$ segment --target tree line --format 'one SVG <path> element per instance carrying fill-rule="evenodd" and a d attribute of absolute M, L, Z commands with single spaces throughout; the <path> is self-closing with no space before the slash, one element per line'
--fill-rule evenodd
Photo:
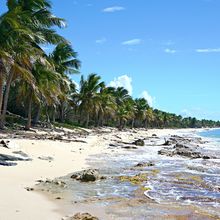
<path fill-rule="evenodd" d="M 0 16 L 0 128 L 2 129 L 6 126 L 17 122 L 15 115 L 19 115 L 25 118 L 25 129 L 29 129 L 43 121 L 47 122 L 48 124 L 65 123 L 72 125 L 78 125 L 87 127 L 92 126 L 112 126 L 120 128 L 129 127 L 161 128 L 214 127 L 220 126 L 220 122 L 216 122 L 211 120 L 198 120 L 192 117 L 184 118 L 179 115 L 169 113 L 152 108 L 144 98 L 133 99 L 125 88 L 121 87 L 115 88 L 107 86 L 97 74 L 90 74 L 87 78 L 81 77 L 79 88 L 71 81 L 71 74 L 79 73 L 81 63 L 77 58 L 77 54 L 74 50 L 69 42 L 55 30 L 56 27 L 60 28 L 64 28 L 66 24 L 65 20 L 57 17 L 52 14 L 52 7 L 50 1 L 46 0 L 7 0 L 7 11 Z M 48 54 L 43 50 L 44 45 L 54 45 L 54 50 Z"/>

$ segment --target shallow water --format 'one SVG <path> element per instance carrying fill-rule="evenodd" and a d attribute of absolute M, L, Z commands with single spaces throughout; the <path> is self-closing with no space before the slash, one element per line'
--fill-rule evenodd
<path fill-rule="evenodd" d="M 191 159 L 178 156 L 170 157 L 158 154 L 158 151 L 164 147 L 160 146 L 166 136 L 159 139 L 153 142 L 153 146 L 148 142 L 145 147 L 141 147 L 136 150 L 125 150 L 120 154 L 112 148 L 113 154 L 111 157 L 107 154 L 97 155 L 91 156 L 88 160 L 88 164 L 93 168 L 100 169 L 101 174 L 109 177 L 105 180 L 94 183 L 81 183 L 74 181 L 68 176 L 63 179 L 67 184 L 66 190 L 71 193 L 71 200 L 78 203 L 92 203 L 100 207 L 105 208 L 105 212 L 109 213 L 110 219 L 220 219 L 220 159 L 213 159 L 208 160 L 200 159 Z M 128 181 L 120 181 L 119 176 L 134 176 L 140 173 L 145 173 L 147 176 L 147 181 L 141 184 L 148 189 L 136 195 L 140 186 L 134 185 Z M 220 158 L 220 139 L 206 139 L 210 142 L 203 144 L 198 148 L 202 152 L 208 152 Z M 139 169 L 133 167 L 140 162 L 152 162 L 153 166 L 146 167 Z M 144 195 L 147 200 L 140 203 L 136 198 L 144 198 L 139 194 Z M 207 137 L 207 134 L 201 133 Z"/>

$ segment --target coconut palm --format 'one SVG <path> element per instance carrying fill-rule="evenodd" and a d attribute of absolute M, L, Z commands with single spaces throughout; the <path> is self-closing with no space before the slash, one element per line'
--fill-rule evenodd
<path fill-rule="evenodd" d="M 54 65 L 56 72 L 59 73 L 63 80 L 61 81 L 60 82 L 60 87 L 62 91 L 62 92 L 59 97 L 60 103 L 58 107 L 59 111 L 59 118 L 61 122 L 63 122 L 65 117 L 65 108 L 69 107 L 68 106 L 68 103 L 70 87 L 71 80 L 69 80 L 68 75 L 72 74 L 79 73 L 78 71 L 80 67 L 80 61 L 75 57 L 77 57 L 77 53 L 75 52 L 70 44 L 66 42 L 61 42 L 56 46 L 54 50 L 49 56 L 49 57 L 51 61 Z"/>
<path fill-rule="evenodd" d="M 107 118 L 112 118 L 116 115 L 115 114 L 117 107 L 115 100 L 114 94 L 113 93 L 114 91 L 115 90 L 110 87 L 104 87 L 100 89 L 100 92 L 98 96 L 98 105 L 97 103 L 99 110 L 98 108 L 97 121 L 97 126 L 103 126 L 103 123 L 105 119 L 107 122 Z"/>
<path fill-rule="evenodd" d="M 97 74 L 90 74 L 87 79 L 84 79 L 83 75 L 81 78 L 80 85 L 79 98 L 78 98 L 80 103 L 79 108 L 80 114 L 80 118 L 84 117 L 85 116 L 86 117 L 84 121 L 85 121 L 85 126 L 88 127 L 90 119 L 90 116 L 95 113 L 97 114 L 99 109 L 98 105 L 97 104 L 99 101 L 99 97 L 98 92 L 99 94 L 100 89 L 104 87 L 104 82 L 100 81 L 101 79 L 101 77 L 96 75 Z"/>
<path fill-rule="evenodd" d="M 8 0 L 7 2 L 8 8 L 8 12 L 2 15 L 0 19 L 0 27 L 1 31 L 0 46 L 1 44 L 1 40 L 5 40 L 3 48 L 0 48 L 0 60 L 6 59 L 7 66 L 6 69 L 11 69 L 6 76 L 6 86 L 4 98 L 4 104 L 1 116 L 0 127 L 3 128 L 5 121 L 5 116 L 7 109 L 7 105 L 10 89 L 11 84 L 14 78 L 18 74 L 27 77 L 32 68 L 30 65 L 36 59 L 35 56 L 40 54 L 42 51 L 38 44 L 43 43 L 57 43 L 65 40 L 60 36 L 53 30 L 50 28 L 55 25 L 59 27 L 63 26 L 64 22 L 63 19 L 58 18 L 53 15 L 50 10 L 51 6 L 48 0 L 44 0 Z M 5 72 L 0 70 L 0 89 L 2 88 L 4 83 L 3 80 L 4 79 L 3 74 Z M 1 94 L 2 90 L 0 90 L 0 106 L 3 95 Z M 2 56 L 6 54 L 8 56 Z"/>
<path fill-rule="evenodd" d="M 143 122 L 145 121 L 146 117 L 146 112 L 149 107 L 147 100 L 143 98 L 138 98 L 140 99 L 135 99 L 135 104 L 136 108 L 135 115 L 135 126 L 143 126 Z"/>

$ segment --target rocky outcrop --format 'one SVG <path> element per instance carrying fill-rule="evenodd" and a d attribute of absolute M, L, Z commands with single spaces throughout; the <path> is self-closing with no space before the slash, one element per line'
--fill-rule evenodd
<path fill-rule="evenodd" d="M 159 151 L 158 150 L 158 154 L 163 155 L 170 156 L 170 157 L 178 155 L 180 156 L 187 157 L 191 159 L 195 159 L 199 158 L 208 159 L 214 158 L 213 156 L 205 155 L 202 153 L 198 151 L 198 146 L 186 144 L 181 143 L 177 143 L 174 147 L 170 147 L 164 148 Z"/>
<path fill-rule="evenodd" d="M 87 169 L 89 170 L 84 170 L 80 172 L 75 173 L 70 177 L 73 179 L 83 182 L 93 182 L 101 179 L 105 179 L 105 177 L 101 176 L 98 170 L 96 169 Z"/>
<path fill-rule="evenodd" d="M 92 214 L 86 213 L 78 213 L 73 216 L 74 217 L 63 218 L 63 220 L 100 220 L 96 217 L 91 215 Z"/>

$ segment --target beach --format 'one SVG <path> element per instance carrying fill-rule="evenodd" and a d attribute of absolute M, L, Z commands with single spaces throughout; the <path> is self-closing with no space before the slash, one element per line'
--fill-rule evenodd
<path fill-rule="evenodd" d="M 63 217 L 76 214 L 77 213 L 71 213 L 70 206 L 64 206 L 65 203 L 52 196 L 48 196 L 48 193 L 41 193 L 34 190 L 36 184 L 40 181 L 52 180 L 55 178 L 67 175 L 74 172 L 84 170 L 89 168 L 88 160 L 90 157 L 90 162 L 95 155 L 108 155 L 109 158 L 113 154 L 119 154 L 130 149 L 121 148 L 117 147 L 113 149 L 108 145 L 118 139 L 122 142 L 131 142 L 135 140 L 153 136 L 157 137 L 171 135 L 178 135 L 181 133 L 195 132 L 195 129 L 184 129 L 180 130 L 170 129 L 156 129 L 148 130 L 144 129 L 120 131 L 112 128 L 102 128 L 104 129 L 88 130 L 82 135 L 77 136 L 77 132 L 74 132 L 74 141 L 66 140 L 59 137 L 55 140 L 47 140 L 46 135 L 55 136 L 60 135 L 60 131 L 54 132 L 41 132 L 37 130 L 32 133 L 22 132 L 16 135 L 6 133 L 1 135 L 1 140 L 5 141 L 9 140 L 11 144 L 9 148 L 2 146 L 0 149 L 0 154 L 12 155 L 24 153 L 32 160 L 22 161 L 18 161 L 16 166 L 0 166 L 0 177 L 1 175 L 0 192 L 1 197 L 0 206 L 0 220 L 18 220 L 33 219 L 31 220 L 46 219 L 61 220 Z M 71 135 L 71 131 L 63 130 L 64 136 L 67 131 L 69 138 Z M 95 214 L 99 214 L 93 210 Z"/>

